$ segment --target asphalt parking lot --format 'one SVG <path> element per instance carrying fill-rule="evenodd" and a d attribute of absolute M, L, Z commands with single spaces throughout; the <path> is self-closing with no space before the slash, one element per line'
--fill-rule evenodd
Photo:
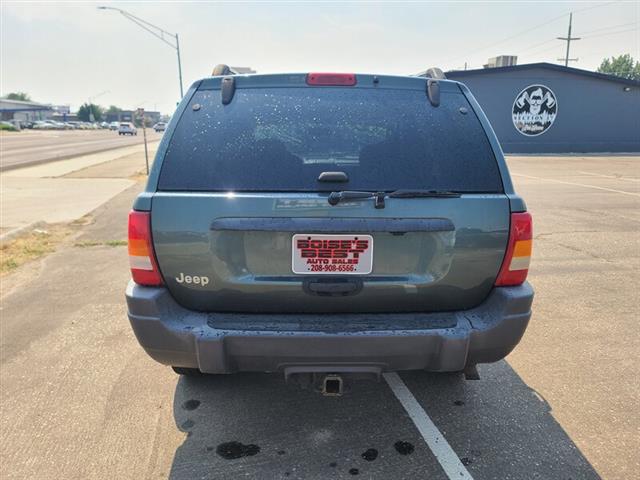
<path fill-rule="evenodd" d="M 302 478 L 449 479 L 625 479 L 637 477 L 640 385 L 638 381 L 640 297 L 640 157 L 510 157 L 509 164 L 518 192 L 524 196 L 534 219 L 534 256 L 529 278 L 536 291 L 533 319 L 519 347 L 504 361 L 479 367 L 480 381 L 463 381 L 460 376 L 407 372 L 378 383 L 353 383 L 343 397 L 326 397 L 284 383 L 282 376 L 253 374 L 185 379 L 156 364 L 139 348 L 126 319 L 123 291 L 129 276 L 126 247 L 111 241 L 126 239 L 126 215 L 141 184 L 131 187 L 92 213 L 93 223 L 82 228 L 57 251 L 2 278 L 0 354 L 0 462 L 3 479 L 169 478 L 173 479 Z M 407 389 L 417 403 L 407 409 L 397 385 Z"/>

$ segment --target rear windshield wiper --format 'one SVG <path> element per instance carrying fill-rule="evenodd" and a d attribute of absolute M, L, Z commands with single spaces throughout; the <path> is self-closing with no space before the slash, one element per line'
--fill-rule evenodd
<path fill-rule="evenodd" d="M 328 198 L 328 203 L 334 206 L 344 200 L 355 200 L 375 198 L 375 202 L 374 206 L 379 209 L 385 207 L 384 197 L 395 198 L 455 198 L 460 197 L 459 193 L 447 191 L 425 190 L 396 190 L 388 193 L 384 192 L 352 191 L 343 191 L 331 192 Z"/>
<path fill-rule="evenodd" d="M 387 192 L 378 192 L 356 191 L 335 191 L 330 193 L 328 199 L 328 203 L 334 206 L 344 200 L 358 200 L 362 199 L 375 198 L 375 208 L 384 208 L 384 198 Z"/>
<path fill-rule="evenodd" d="M 428 190 L 397 190 L 392 192 L 387 195 L 390 198 L 456 198 L 460 197 L 460 193 L 448 191 Z"/>

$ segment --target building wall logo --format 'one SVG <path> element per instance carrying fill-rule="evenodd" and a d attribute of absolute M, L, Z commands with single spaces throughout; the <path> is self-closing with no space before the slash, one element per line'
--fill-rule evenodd
<path fill-rule="evenodd" d="M 512 118 L 515 128 L 522 134 L 528 136 L 535 136 L 540 135 L 548 130 L 554 122 L 557 115 L 558 106 L 556 97 L 552 90 L 545 86 L 536 84 L 528 86 L 517 95 L 512 107 Z"/>

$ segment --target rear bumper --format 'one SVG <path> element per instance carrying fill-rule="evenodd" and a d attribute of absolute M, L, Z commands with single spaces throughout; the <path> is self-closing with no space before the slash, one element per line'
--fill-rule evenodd
<path fill-rule="evenodd" d="M 300 367 L 325 367 L 337 371 L 354 367 L 371 367 L 386 371 L 425 369 L 431 371 L 458 371 L 469 365 L 498 361 L 510 353 L 520 340 L 530 319 L 533 290 L 528 283 L 515 287 L 495 288 L 482 304 L 471 310 L 428 314 L 291 315 L 268 315 L 194 312 L 178 305 L 165 288 L 142 287 L 130 281 L 126 291 L 129 318 L 138 341 L 151 357 L 163 364 L 185 367 L 197 368 L 206 373 L 229 373 L 243 371 L 271 372 Z M 347 328 L 355 323 L 359 328 Z"/>

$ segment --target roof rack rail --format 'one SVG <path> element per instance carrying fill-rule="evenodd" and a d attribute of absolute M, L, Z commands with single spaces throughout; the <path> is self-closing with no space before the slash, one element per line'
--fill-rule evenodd
<path fill-rule="evenodd" d="M 238 74 L 232 68 L 225 64 L 217 64 L 212 71 L 212 76 L 222 76 L 221 89 L 221 99 L 223 105 L 228 105 L 232 100 L 234 96 L 236 87 L 235 84 L 235 79 L 233 76 Z"/>
<path fill-rule="evenodd" d="M 236 88 L 235 83 L 235 78 L 232 76 L 226 76 L 222 78 L 221 89 L 221 100 L 223 105 L 228 105 L 232 100 L 235 93 Z"/>
<path fill-rule="evenodd" d="M 445 74 L 440 68 L 436 67 L 431 67 L 426 70 L 423 75 L 428 78 L 436 79 L 438 80 L 442 79 L 446 79 L 446 75 Z"/>
<path fill-rule="evenodd" d="M 439 84 L 437 79 L 427 78 L 426 87 L 426 92 L 429 100 L 432 106 L 437 107 L 440 105 L 440 89 Z"/>
<path fill-rule="evenodd" d="M 416 76 L 421 77 L 426 77 L 427 80 L 426 85 L 426 92 L 429 100 L 433 107 L 438 107 L 440 104 L 440 88 L 438 82 L 438 80 L 446 79 L 446 76 L 443 71 L 439 68 L 435 67 L 431 67 L 425 71 L 417 74 Z"/>
<path fill-rule="evenodd" d="M 238 73 L 234 71 L 228 65 L 224 64 L 219 64 L 214 67 L 214 68 L 211 75 L 214 76 L 221 76 L 234 75 Z"/>

